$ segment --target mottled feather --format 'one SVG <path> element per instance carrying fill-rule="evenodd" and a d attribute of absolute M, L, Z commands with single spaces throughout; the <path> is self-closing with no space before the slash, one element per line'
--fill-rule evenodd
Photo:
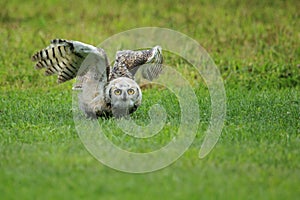
<path fill-rule="evenodd" d="M 138 69 L 142 66 L 146 64 L 148 64 L 146 68 L 142 68 L 143 72 L 142 71 L 143 78 L 145 78 L 149 80 L 151 80 L 156 77 L 161 73 L 162 69 L 162 65 L 163 60 L 161 47 L 157 46 L 155 46 L 155 47 L 149 50 L 139 50 L 141 51 L 126 50 L 118 51 L 116 54 L 115 62 L 113 68 L 112 68 L 109 80 L 112 80 L 118 77 L 127 77 L 133 79 L 134 76 Z"/>

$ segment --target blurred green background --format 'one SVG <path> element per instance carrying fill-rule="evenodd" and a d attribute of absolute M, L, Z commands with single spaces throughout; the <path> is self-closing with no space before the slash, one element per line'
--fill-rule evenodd
<path fill-rule="evenodd" d="M 166 1 L 58 1 L 54 0 L 38 1 L 0 1 L 0 101 L 0 193 L 2 199 L 84 199 L 226 199 L 299 199 L 300 161 L 300 115 L 300 22 L 299 18 L 300 2 L 296 0 L 284 1 L 232 1 Z M 196 141 L 188 151 L 176 162 L 168 168 L 153 173 L 137 175 L 118 172 L 102 165 L 87 152 L 77 136 L 71 112 L 71 82 L 60 85 L 56 85 L 56 77 L 44 77 L 40 71 L 34 70 L 34 65 L 30 59 L 31 55 L 48 44 L 51 39 L 62 38 L 81 41 L 87 43 L 97 45 L 112 35 L 130 29 L 151 26 L 169 28 L 183 33 L 199 42 L 208 52 L 220 70 L 223 78 L 227 95 L 227 116 L 222 136 L 214 151 L 201 161 L 197 158 L 200 141 Z M 197 93 L 199 99 L 203 121 L 197 138 L 201 138 L 200 132 L 205 130 L 209 122 L 209 95 L 203 84 Z M 153 97 L 159 99 L 160 93 L 150 89 L 145 91 L 145 99 Z M 168 60 L 173 66 L 182 67 L 174 60 Z M 112 120 L 101 122 L 110 125 Z M 142 115 L 143 108 L 136 116 Z"/>

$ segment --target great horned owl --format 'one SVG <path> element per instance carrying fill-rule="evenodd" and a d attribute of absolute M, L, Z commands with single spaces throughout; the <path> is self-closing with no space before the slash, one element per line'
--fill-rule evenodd
<path fill-rule="evenodd" d="M 117 51 L 114 64 L 111 68 L 105 52 L 102 48 L 95 47 L 91 45 L 76 41 L 57 39 L 53 39 L 48 47 L 39 51 L 32 56 L 32 60 L 36 62 L 36 69 L 46 68 L 45 75 L 58 74 L 58 83 L 62 83 L 76 77 L 77 81 L 72 90 L 81 90 L 78 96 L 79 104 L 82 111 L 89 117 L 110 116 L 120 117 L 125 116 L 135 111 L 141 105 L 142 95 L 141 90 L 134 77 L 138 69 L 141 68 L 141 73 L 143 78 L 150 80 L 158 76 L 161 72 L 163 59 L 162 54 L 162 50 L 160 46 L 156 46 L 151 49 L 138 51 L 128 50 Z"/>

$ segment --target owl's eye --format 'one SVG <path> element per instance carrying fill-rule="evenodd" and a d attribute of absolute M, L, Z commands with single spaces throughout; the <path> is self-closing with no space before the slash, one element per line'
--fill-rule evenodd
<path fill-rule="evenodd" d="M 117 95 L 121 95 L 122 91 L 120 89 L 116 89 L 115 91 L 114 89 L 114 94 Z"/>
<path fill-rule="evenodd" d="M 129 95 L 133 95 L 135 93 L 134 89 L 128 89 L 127 92 Z"/>

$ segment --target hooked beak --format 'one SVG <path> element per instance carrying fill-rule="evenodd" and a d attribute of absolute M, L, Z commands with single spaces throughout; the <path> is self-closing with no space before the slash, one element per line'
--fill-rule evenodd
<path fill-rule="evenodd" d="M 122 94 L 122 98 L 120 98 L 124 101 L 128 100 L 127 99 L 127 94 L 125 92 Z"/>

